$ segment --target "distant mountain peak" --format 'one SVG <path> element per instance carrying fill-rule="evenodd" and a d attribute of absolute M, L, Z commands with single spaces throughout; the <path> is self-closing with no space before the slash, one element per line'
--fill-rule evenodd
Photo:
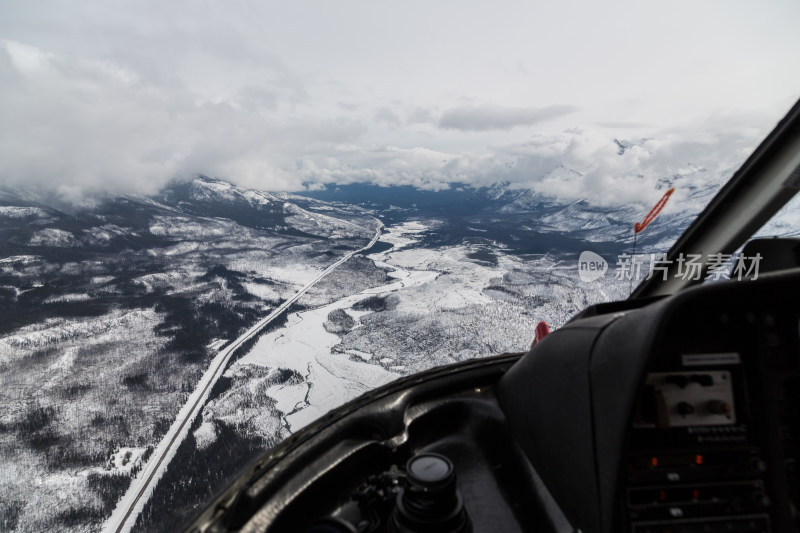
<path fill-rule="evenodd" d="M 622 140 L 616 138 L 615 137 L 614 142 L 618 147 L 618 155 L 624 155 L 624 154 L 633 144 L 628 141 Z"/>
<path fill-rule="evenodd" d="M 630 141 L 622 139 L 614 138 L 613 141 L 617 145 L 618 149 L 618 155 L 622 156 L 629 150 L 634 147 L 638 147 L 642 149 L 645 149 L 643 145 L 649 140 L 646 138 L 642 138 L 637 141 Z"/>
<path fill-rule="evenodd" d="M 202 204 L 208 203 L 240 205 L 257 209 L 270 206 L 277 207 L 284 205 L 284 201 L 272 194 L 265 192 L 238 186 L 227 181 L 199 174 L 188 180 L 177 180 L 172 182 L 157 195 L 159 199 L 171 205 Z"/>

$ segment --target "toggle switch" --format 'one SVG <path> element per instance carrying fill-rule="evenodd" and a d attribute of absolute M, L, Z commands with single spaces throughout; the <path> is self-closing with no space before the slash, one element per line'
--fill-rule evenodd
<path fill-rule="evenodd" d="M 708 402 L 708 411 L 713 414 L 722 415 L 727 415 L 731 412 L 732 408 L 729 404 L 723 401 L 719 400 L 712 400 Z"/>

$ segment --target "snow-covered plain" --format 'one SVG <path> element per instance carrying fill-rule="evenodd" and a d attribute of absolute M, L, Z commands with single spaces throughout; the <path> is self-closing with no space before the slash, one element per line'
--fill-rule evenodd
<path fill-rule="evenodd" d="M 367 391 L 406 374 L 465 359 L 527 349 L 533 337 L 533 329 L 538 320 L 548 320 L 555 328 L 584 306 L 623 295 L 624 287 L 611 281 L 578 288 L 577 264 L 544 256 L 521 259 L 497 249 L 497 265 L 468 258 L 475 248 L 468 244 L 434 249 L 417 246 L 425 232 L 436 226 L 435 221 L 413 221 L 387 227 L 380 241 L 393 247 L 366 257 L 387 274 L 386 281 L 351 293 L 325 301 L 320 295 L 313 299 L 314 307 L 291 314 L 283 328 L 262 336 L 248 354 L 236 361 L 225 374 L 233 386 L 208 403 L 196 437 L 206 445 L 216 434 L 210 430 L 215 420 L 233 425 L 249 436 L 257 435 L 273 443 L 302 428 L 329 411 Z M 355 320 L 353 328 L 338 334 L 329 332 L 325 321 L 341 310 Z M 235 411 L 233 399 L 242 399 L 245 390 L 252 403 Z M 369 310 L 358 304 L 377 298 L 381 309 Z M 295 377 L 284 382 L 274 379 L 281 373 Z M 281 427 L 276 430 L 275 419 L 281 420 Z"/>
<path fill-rule="evenodd" d="M 401 374 L 363 362 L 371 355 L 361 351 L 357 357 L 332 350 L 340 341 L 339 336 L 327 332 L 323 326 L 329 314 L 338 309 L 347 309 L 370 296 L 388 294 L 428 283 L 439 275 L 438 271 L 400 268 L 384 262 L 386 252 L 368 256 L 378 264 L 392 269 L 388 274 L 391 280 L 388 284 L 368 288 L 314 309 L 291 314 L 283 328 L 261 337 L 251 351 L 231 366 L 224 376 L 234 379 L 250 366 L 264 367 L 266 376 L 279 371 L 288 371 L 303 377 L 302 382 L 278 383 L 266 389 L 266 395 L 274 400 L 274 408 L 265 427 L 249 424 L 250 429 L 267 436 L 274 433 L 274 418 L 281 418 L 284 437 L 311 422 L 331 409 L 365 392 L 397 378 Z M 387 229 L 380 241 L 402 248 L 416 242 L 415 235 L 425 231 L 426 227 L 416 221 Z M 204 412 L 204 423 L 199 430 L 205 443 L 208 439 L 208 420 L 230 418 L 228 406 L 230 397 L 240 394 L 239 388 L 233 388 L 216 400 L 209 402 Z M 241 381 L 243 387 L 253 387 L 252 383 Z M 247 417 L 248 413 L 241 411 L 241 417 Z M 355 315 L 366 314 L 350 310 Z"/>

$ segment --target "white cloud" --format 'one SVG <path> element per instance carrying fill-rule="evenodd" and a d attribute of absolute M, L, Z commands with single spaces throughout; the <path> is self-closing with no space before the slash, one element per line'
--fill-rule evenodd
<path fill-rule="evenodd" d="M 434 123 L 435 121 L 433 112 L 429 109 L 424 108 L 417 105 L 414 109 L 409 112 L 406 120 L 407 124 L 417 124 Z"/>
<path fill-rule="evenodd" d="M 479 106 L 462 106 L 445 110 L 439 122 L 439 128 L 473 131 L 507 130 L 519 126 L 529 126 L 564 116 L 577 111 L 576 106 L 566 105 L 556 105 L 543 108 L 527 107 L 509 107 L 494 105 L 483 105 Z"/>
<path fill-rule="evenodd" d="M 297 170 L 308 184 L 370 182 L 382 185 L 410 185 L 427 189 L 441 189 L 456 181 L 485 187 L 501 181 L 509 182 L 512 187 L 523 187 L 565 199 L 589 199 L 596 204 L 653 203 L 667 184 L 677 186 L 674 203 L 689 201 L 693 188 L 700 188 L 726 180 L 761 139 L 755 132 L 711 134 L 701 130 L 665 131 L 655 138 L 637 140 L 621 154 L 614 138 L 591 128 L 573 128 L 561 133 L 536 135 L 527 142 L 497 147 L 486 153 L 450 153 L 422 148 L 405 149 L 392 146 L 377 146 L 367 149 L 360 146 L 347 146 L 322 156 L 305 158 Z"/>
<path fill-rule="evenodd" d="M 401 122 L 399 118 L 390 108 L 386 107 L 382 107 L 376 112 L 375 117 L 376 122 L 383 122 L 391 126 L 400 126 Z"/>
<path fill-rule="evenodd" d="M 348 4 L 228 2 L 198 5 L 190 0 L 125 2 L 37 3 L 9 0 L 0 4 L 0 184 L 39 187 L 76 202 L 95 191 L 152 193 L 174 176 L 199 172 L 266 189 L 297 189 L 307 182 L 372 180 L 438 187 L 452 180 L 486 183 L 499 178 L 559 190 L 568 186 L 543 177 L 559 163 L 580 168 L 586 178 L 575 186 L 599 195 L 635 173 L 659 175 L 694 161 L 740 161 L 797 97 L 800 77 L 792 51 L 800 47 L 800 36 L 792 23 L 800 14 L 798 2 L 779 0 L 770 11 L 739 0 L 710 0 L 706 3 L 678 0 L 666 11 L 632 0 L 621 0 L 616 9 L 573 0 L 546 6 L 513 1 L 499 5 L 467 1 L 449 4 L 414 2 L 382 5 L 360 0 Z M 616 159 L 613 137 L 648 138 L 645 154 L 628 153 Z M 682 38 L 671 39 L 677 27 Z"/>
<path fill-rule="evenodd" d="M 50 56 L 35 47 L 9 40 L 0 39 L 0 43 L 14 67 L 24 74 L 31 74 L 48 70 Z"/>
<path fill-rule="evenodd" d="M 0 78 L 8 81 L 0 105 L 3 121 L 0 131 L 0 181 L 17 186 L 35 186 L 59 194 L 65 201 L 76 202 L 81 195 L 100 192 L 131 193 L 153 193 L 176 175 L 199 173 L 216 174 L 244 183 L 274 190 L 298 188 L 297 176 L 288 174 L 298 152 L 323 144 L 345 142 L 359 136 L 364 128 L 356 121 L 337 116 L 318 118 L 299 114 L 289 117 L 275 110 L 282 105 L 293 106 L 294 93 L 262 87 L 244 86 L 227 96 L 215 96 L 201 89 L 196 91 L 182 86 L 143 81 L 137 72 L 109 61 L 95 62 L 45 52 L 30 46 L 7 40 L 0 42 Z"/>

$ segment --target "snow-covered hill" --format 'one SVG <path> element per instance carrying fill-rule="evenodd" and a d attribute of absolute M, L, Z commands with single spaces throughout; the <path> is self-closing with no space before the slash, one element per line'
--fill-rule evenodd
<path fill-rule="evenodd" d="M 158 443 L 213 356 L 229 342 L 344 255 L 369 243 L 380 223 L 358 208 L 342 208 L 317 202 L 304 208 L 291 200 L 202 177 L 172 185 L 154 197 L 110 197 L 68 214 L 23 191 L 0 191 L 0 429 L 0 529 L 14 531 L 97 531 L 151 448 Z M 139 450 L 129 458 L 123 457 L 131 450 Z"/>

